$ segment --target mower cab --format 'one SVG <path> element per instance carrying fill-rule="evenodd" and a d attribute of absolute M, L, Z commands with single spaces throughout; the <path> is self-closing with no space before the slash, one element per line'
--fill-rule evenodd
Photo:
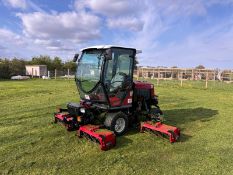
<path fill-rule="evenodd" d="M 114 47 L 105 48 L 91 47 L 91 48 L 82 49 L 82 53 L 79 60 L 78 59 L 78 64 L 75 81 L 80 94 L 81 99 L 86 102 L 90 102 L 90 103 L 98 108 L 102 108 L 108 110 L 119 108 L 127 108 L 132 106 L 132 98 L 129 97 L 130 91 L 132 91 L 133 81 L 133 73 L 134 65 L 136 50 L 132 48 Z"/>
<path fill-rule="evenodd" d="M 78 130 L 78 133 L 82 132 L 82 136 L 89 135 L 92 140 L 95 135 L 99 143 L 102 144 L 99 138 L 106 137 L 100 134 L 97 138 L 96 134 L 102 132 L 95 132 L 91 129 L 86 129 L 88 125 L 97 126 L 93 128 L 104 128 L 111 131 L 107 132 L 113 140 L 107 144 L 110 144 L 107 148 L 111 147 L 111 143 L 115 146 L 115 138 L 111 135 L 123 135 L 130 126 L 139 126 L 141 121 L 140 119 L 140 115 L 144 115 L 146 120 L 150 121 L 154 119 L 159 120 L 159 116 L 163 114 L 158 105 L 158 101 L 157 97 L 154 93 L 154 85 L 150 83 L 137 81 L 133 82 L 133 74 L 135 63 L 135 55 L 140 52 L 133 48 L 129 48 L 116 46 L 93 46 L 81 50 L 81 55 L 75 54 L 74 61 L 78 63 L 75 78 L 76 85 L 81 99 L 79 104 L 73 103 L 67 103 L 67 109 L 60 109 L 55 115 L 55 122 L 59 121 L 67 127 L 67 130 Z"/>

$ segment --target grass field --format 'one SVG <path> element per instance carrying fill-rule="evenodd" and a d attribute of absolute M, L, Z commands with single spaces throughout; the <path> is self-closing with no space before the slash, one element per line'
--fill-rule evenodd
<path fill-rule="evenodd" d="M 67 132 L 61 125 L 51 124 L 56 106 L 65 106 L 66 102 L 78 102 L 79 98 L 74 82 L 71 80 L 30 80 L 28 81 L 0 81 L 0 174 L 116 174 L 218 174 L 233 174 L 233 85 L 215 84 L 216 88 L 203 89 L 204 84 L 184 82 L 184 87 L 179 87 L 179 82 L 172 84 L 168 82 L 161 83 L 156 89 L 160 100 L 160 106 L 164 111 L 166 118 L 168 124 L 174 125 L 180 127 L 182 133 L 180 142 L 171 144 L 167 141 L 149 134 L 138 133 L 134 130 L 129 131 L 126 135 L 117 138 L 117 145 L 115 148 L 105 152 L 100 151 L 97 145 L 86 140 L 77 139 L 74 132 Z"/>

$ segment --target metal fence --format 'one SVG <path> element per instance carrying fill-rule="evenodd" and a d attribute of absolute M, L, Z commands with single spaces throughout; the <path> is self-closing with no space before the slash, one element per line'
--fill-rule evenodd
<path fill-rule="evenodd" d="M 175 85 L 179 84 L 179 86 L 184 86 L 188 84 L 194 86 L 196 85 L 201 86 L 206 88 L 211 87 L 217 87 L 217 86 L 221 87 L 221 84 L 218 84 L 218 82 L 230 84 L 233 82 L 233 70 L 208 69 L 203 69 L 181 68 L 163 68 L 143 67 L 138 67 L 137 70 L 134 70 L 134 79 L 139 80 L 152 80 L 155 84 L 159 85 L 160 84 Z M 64 70 L 56 70 L 56 69 L 52 71 L 48 71 L 47 75 L 46 76 L 42 76 L 39 78 L 52 79 L 73 79 L 75 76 L 75 72 L 68 69 Z M 172 80 L 168 82 L 167 80 Z"/>
<path fill-rule="evenodd" d="M 75 73 L 74 71 L 70 71 L 70 69 L 62 70 L 58 70 L 54 69 L 56 70 L 52 70 L 42 73 L 44 74 L 38 74 L 34 75 L 36 74 L 27 75 L 33 78 L 37 78 L 50 79 L 71 79 L 75 77 Z"/>
<path fill-rule="evenodd" d="M 63 78 L 67 79 L 71 79 L 75 77 L 75 72 L 73 71 L 68 70 L 70 69 L 64 70 L 56 70 L 56 69 L 53 71 L 48 71 L 48 75 L 47 76 L 53 79 Z"/>
<path fill-rule="evenodd" d="M 180 86 L 183 86 L 183 82 L 188 80 L 193 81 L 200 81 L 205 82 L 205 88 L 207 88 L 209 83 L 217 81 L 221 82 L 232 83 L 233 81 L 233 70 L 229 70 L 211 69 L 203 69 L 183 68 L 164 68 L 144 67 L 138 67 L 137 70 L 134 70 L 134 78 L 138 80 L 139 79 L 149 79 L 156 80 L 156 81 L 158 85 L 160 81 L 165 80 L 175 80 L 180 82 Z"/>

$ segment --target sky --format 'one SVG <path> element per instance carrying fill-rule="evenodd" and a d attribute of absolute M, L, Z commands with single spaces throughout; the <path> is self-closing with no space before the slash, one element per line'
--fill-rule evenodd
<path fill-rule="evenodd" d="M 106 44 L 133 47 L 143 51 L 138 56 L 139 64 L 145 66 L 162 66 L 195 67 L 199 65 L 203 65 L 207 68 L 220 68 L 233 69 L 233 0 L 125 0 L 38 0 L 0 0 L 0 57 L 29 59 L 34 56 L 45 55 L 61 57 L 64 61 L 72 59 L 74 54 L 79 52 L 80 49 L 89 46 Z"/>

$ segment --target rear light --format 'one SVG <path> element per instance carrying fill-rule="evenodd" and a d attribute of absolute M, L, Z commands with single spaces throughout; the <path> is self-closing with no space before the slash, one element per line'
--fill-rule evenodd
<path fill-rule="evenodd" d="M 151 96 L 152 98 L 155 94 L 154 90 L 154 86 L 152 86 L 151 92 Z"/>
<path fill-rule="evenodd" d="M 77 121 L 80 122 L 81 122 L 81 116 L 77 116 Z"/>

